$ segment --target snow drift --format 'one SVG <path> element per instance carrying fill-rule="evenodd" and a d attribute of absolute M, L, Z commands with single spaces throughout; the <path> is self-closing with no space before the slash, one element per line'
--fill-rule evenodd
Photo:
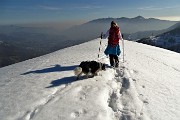
<path fill-rule="evenodd" d="M 180 71 L 180 54 L 159 48 L 128 41 L 125 41 L 125 63 L 122 62 L 122 56 L 120 56 L 121 63 L 118 69 L 109 68 L 105 71 L 101 71 L 96 77 L 86 79 L 83 75 L 80 80 L 77 80 L 73 73 L 73 69 L 80 64 L 81 61 L 90 60 L 97 60 L 109 64 L 109 59 L 102 53 L 106 46 L 107 40 L 103 40 L 101 48 L 100 58 L 98 59 L 99 38 L 95 40 L 68 48 L 63 49 L 53 53 L 29 60 L 9 66 L 0 69 L 0 116 L 1 120 L 31 120 L 29 119 L 38 120 L 74 120 L 72 119 L 81 120 L 138 120 L 136 119 L 145 120 L 178 120 L 180 117 Z"/>

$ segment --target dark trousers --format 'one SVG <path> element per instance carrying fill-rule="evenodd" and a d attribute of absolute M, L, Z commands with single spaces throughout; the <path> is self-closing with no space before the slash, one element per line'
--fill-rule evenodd
<path fill-rule="evenodd" d="M 112 66 L 118 67 L 119 63 L 119 60 L 117 55 L 109 54 L 110 64 Z"/>

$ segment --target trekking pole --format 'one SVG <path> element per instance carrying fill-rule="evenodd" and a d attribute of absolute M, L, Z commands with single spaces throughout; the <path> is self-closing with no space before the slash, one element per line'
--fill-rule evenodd
<path fill-rule="evenodd" d="M 124 43 L 123 34 L 122 36 L 122 40 L 123 52 L 123 64 L 124 62 Z"/>
<path fill-rule="evenodd" d="M 100 44 L 99 49 L 98 58 L 99 60 L 101 48 L 101 42 L 103 35 L 103 31 L 101 34 Z"/>

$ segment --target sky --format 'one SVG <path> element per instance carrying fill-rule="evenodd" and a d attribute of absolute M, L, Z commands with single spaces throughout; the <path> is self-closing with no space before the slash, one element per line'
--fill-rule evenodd
<path fill-rule="evenodd" d="M 115 17 L 113 18 L 127 17 L 131 18 L 140 15 L 146 18 L 152 18 L 150 17 L 156 18 L 172 20 L 180 20 L 180 1 L 178 0 L 135 0 L 137 1 L 131 0 L 0 0 L 0 24 L 24 23 L 53 22 L 63 22 L 65 21 L 72 22 L 70 21 L 79 22 L 89 21 L 95 19 L 100 18 Z"/>

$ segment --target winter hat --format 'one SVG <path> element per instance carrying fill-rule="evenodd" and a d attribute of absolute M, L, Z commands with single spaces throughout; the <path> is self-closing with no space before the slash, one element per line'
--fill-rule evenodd
<path fill-rule="evenodd" d="M 116 22 L 112 21 L 111 23 L 111 27 L 113 25 L 117 25 Z"/>

